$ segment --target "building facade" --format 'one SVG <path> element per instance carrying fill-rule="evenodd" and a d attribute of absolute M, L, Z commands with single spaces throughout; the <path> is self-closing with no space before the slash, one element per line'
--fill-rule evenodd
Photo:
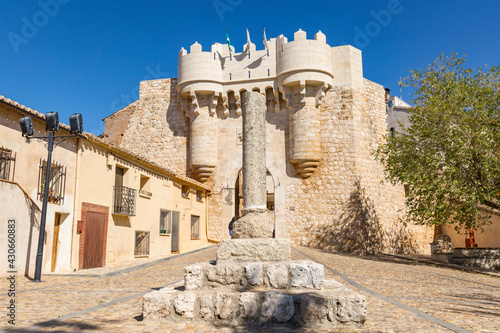
<path fill-rule="evenodd" d="M 128 151 L 113 146 L 92 135 L 84 133 L 73 138 L 67 138 L 56 145 L 53 150 L 49 186 L 48 206 L 45 225 L 42 273 L 67 273 L 75 270 L 106 266 L 140 257 L 158 258 L 207 246 L 207 194 L 212 189 L 207 185 L 175 173 L 168 169 L 143 160 Z M 47 165 L 47 149 L 45 141 L 32 138 L 28 140 L 21 135 L 19 119 L 25 116 L 33 118 L 34 136 L 47 136 L 45 129 L 45 116 L 0 95 L 0 220 L 0 253 L 7 259 L 9 254 L 16 255 L 11 265 L 6 259 L 0 267 L 0 275 L 5 275 L 10 271 L 15 271 L 20 275 L 34 276 Z M 60 130 L 54 135 L 70 135 L 69 127 L 61 123 Z M 8 244 L 15 244 L 13 249 Z"/>
<path fill-rule="evenodd" d="M 0 216 L 2 223 L 0 223 L 0 253 L 7 259 L 8 229 L 7 220 L 15 220 L 14 240 L 15 239 L 16 270 L 19 274 L 33 275 L 39 234 L 47 160 L 46 142 L 35 139 L 26 140 L 21 134 L 19 119 L 25 116 L 31 116 L 33 120 L 34 136 L 46 136 L 45 127 L 45 116 L 0 95 Z M 72 250 L 71 245 L 72 224 L 75 217 L 73 208 L 75 204 L 75 161 L 77 144 L 75 139 L 69 139 L 58 144 L 53 152 L 52 157 L 48 206 L 46 218 L 45 243 L 42 268 L 42 272 L 67 272 L 72 270 L 70 255 Z M 56 135 L 70 135 L 69 126 L 62 125 Z M 0 275 L 10 270 L 6 260 L 1 266 Z"/>
<path fill-rule="evenodd" d="M 267 41 L 267 49 L 257 51 L 254 44 L 245 45 L 242 53 L 229 52 L 227 45 L 215 43 L 207 52 L 196 42 L 188 52 L 182 48 L 179 54 L 178 78 L 141 82 L 139 100 L 105 119 L 105 131 L 102 139 L 162 166 L 168 166 L 176 172 L 196 179 L 214 188 L 209 197 L 209 238 L 221 240 L 229 237 L 227 226 L 232 217 L 240 215 L 241 199 L 239 193 L 242 162 L 242 137 L 241 96 L 244 91 L 258 91 L 267 97 L 266 127 L 268 184 L 272 183 L 273 193 L 268 196 L 268 206 L 274 219 L 276 237 L 287 237 L 297 244 L 359 253 L 416 251 L 429 252 L 428 245 L 432 240 L 432 230 L 400 222 L 404 212 L 404 190 L 385 181 L 382 167 L 371 154 L 382 141 L 387 129 L 384 87 L 363 78 L 361 51 L 351 46 L 330 47 L 320 31 L 310 40 L 304 31 L 298 30 L 292 42 L 282 35 Z"/>

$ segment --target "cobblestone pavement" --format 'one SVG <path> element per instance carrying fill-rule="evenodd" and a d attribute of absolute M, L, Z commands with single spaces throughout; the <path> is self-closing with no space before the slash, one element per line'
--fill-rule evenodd
<path fill-rule="evenodd" d="M 330 253 L 303 247 L 294 247 L 292 254 L 293 259 L 317 261 L 325 265 L 325 277 L 339 282 L 366 296 L 368 305 L 368 318 L 363 327 L 349 327 L 336 330 L 343 332 L 500 332 L 500 278 L 435 266 L 383 255 L 367 257 L 360 257 Z M 149 291 L 177 282 L 183 278 L 183 268 L 189 264 L 214 260 L 216 248 L 212 247 L 204 250 L 173 258 L 168 261 L 109 277 L 61 276 L 44 275 L 41 283 L 34 283 L 25 278 L 18 278 L 16 282 L 16 326 L 9 325 L 5 313 L 3 317 L 2 328 L 7 332 L 46 331 L 129 332 L 249 332 L 246 327 L 218 327 L 208 324 L 173 324 L 142 321 L 141 314 L 142 296 Z M 305 332 L 305 329 L 279 329 L 261 329 L 264 332 Z M 0 304 L 7 305 L 9 298 L 3 292 L 0 296 Z M 316 329 L 307 332 L 321 332 Z"/>

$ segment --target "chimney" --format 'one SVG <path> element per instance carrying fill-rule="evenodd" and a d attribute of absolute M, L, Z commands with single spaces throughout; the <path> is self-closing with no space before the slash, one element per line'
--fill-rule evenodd
<path fill-rule="evenodd" d="M 390 90 L 389 88 L 385 88 L 385 101 L 389 100 L 390 98 Z"/>

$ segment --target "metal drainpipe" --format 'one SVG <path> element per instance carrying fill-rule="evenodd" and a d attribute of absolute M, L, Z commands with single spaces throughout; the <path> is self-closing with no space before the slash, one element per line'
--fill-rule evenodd
<path fill-rule="evenodd" d="M 76 266 L 73 260 L 73 255 L 75 251 L 75 248 L 80 248 L 75 245 L 76 239 L 75 234 L 76 226 L 78 222 L 78 217 L 77 215 L 79 199 L 79 169 L 80 171 L 79 164 L 80 161 L 79 156 L 79 150 L 80 138 L 76 137 L 76 157 L 75 166 L 74 195 L 73 219 L 71 238 L 71 244 L 70 263 L 70 267 L 76 270 L 79 268 L 78 257 L 77 258 Z"/>

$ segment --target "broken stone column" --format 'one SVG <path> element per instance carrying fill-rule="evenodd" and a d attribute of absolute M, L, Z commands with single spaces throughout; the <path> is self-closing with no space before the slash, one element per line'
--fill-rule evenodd
<path fill-rule="evenodd" d="M 243 201 L 244 205 L 242 211 L 243 216 L 235 223 L 232 236 L 233 239 L 244 238 L 272 238 L 273 234 L 273 222 L 268 216 L 266 201 L 266 137 L 265 122 L 266 100 L 265 95 L 255 92 L 245 92 L 243 95 L 242 111 L 243 117 Z"/>

